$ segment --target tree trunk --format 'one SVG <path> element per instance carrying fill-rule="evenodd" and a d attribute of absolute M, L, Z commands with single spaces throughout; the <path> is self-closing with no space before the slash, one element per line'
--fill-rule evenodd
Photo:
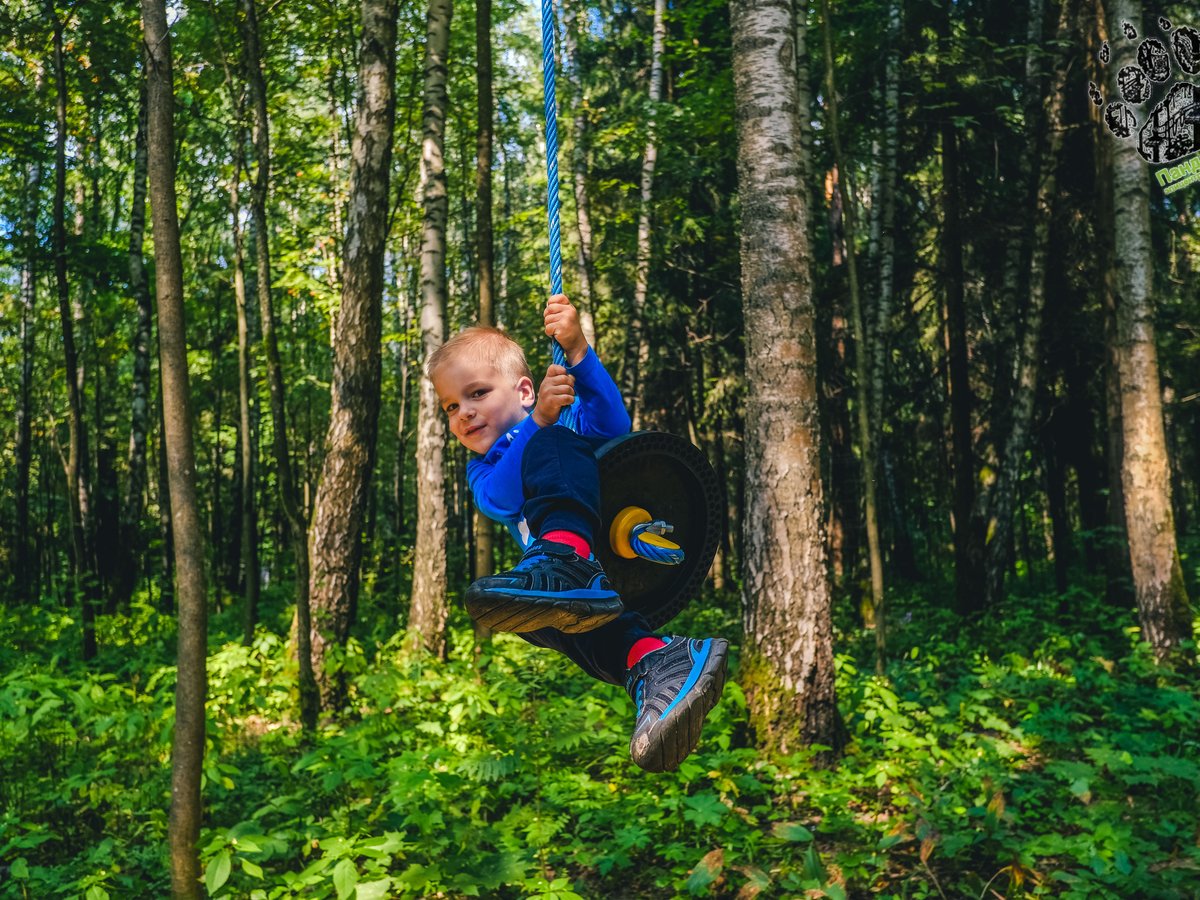
<path fill-rule="evenodd" d="M 742 206 L 741 260 L 748 382 L 745 401 L 744 618 L 746 645 L 742 676 L 758 740 L 765 748 L 786 753 L 813 741 L 839 749 L 843 731 L 835 700 L 830 588 L 823 540 L 814 322 L 807 235 L 807 193 L 794 164 L 800 138 L 799 118 L 809 113 L 797 108 L 792 4 L 778 0 L 732 0 L 731 11 L 734 87 L 738 134 L 738 180 Z"/>
<path fill-rule="evenodd" d="M 270 181 L 270 134 L 265 81 L 262 73 L 255 0 L 240 0 L 241 10 L 240 24 L 243 42 L 243 68 L 246 74 L 252 119 L 252 135 L 256 164 L 250 207 L 255 246 L 256 285 L 272 420 L 273 448 L 280 499 L 294 556 L 296 587 L 297 648 L 301 718 L 305 728 L 311 731 L 315 728 L 320 703 L 315 676 L 311 645 L 310 580 L 308 523 L 295 481 L 290 456 L 285 390 L 272 297 L 272 281 L 266 204 Z"/>
<path fill-rule="evenodd" d="M 39 243 L 37 235 L 37 224 L 42 174 L 42 163 L 39 157 L 29 165 L 26 178 L 26 193 L 19 234 L 14 246 L 23 256 L 20 278 L 20 316 L 21 371 L 16 420 L 16 525 L 13 537 L 17 597 L 27 603 L 37 600 L 39 578 L 32 564 L 29 512 L 30 474 L 32 462 L 32 414 L 31 401 L 35 347 L 34 336 L 34 323 L 36 312 Z"/>
<path fill-rule="evenodd" d="M 90 492 L 77 352 L 74 332 L 75 318 L 70 299 L 68 279 L 65 218 L 67 111 L 67 94 L 63 50 L 63 25 L 51 3 L 47 5 L 47 13 L 53 20 L 53 59 L 56 89 L 55 187 L 52 213 L 56 287 L 63 338 L 63 347 L 69 407 L 68 421 L 69 437 L 66 472 L 71 543 L 72 580 L 81 604 L 83 640 L 82 654 L 85 661 L 95 657 L 96 578 L 90 560 L 87 517 Z"/>
<path fill-rule="evenodd" d="M 127 476 L 121 511 L 121 562 L 115 598 L 119 604 L 127 603 L 135 587 L 144 563 L 141 524 L 147 478 L 147 433 L 150 426 L 150 407 L 151 350 L 153 309 L 144 264 L 144 245 L 147 169 L 146 126 L 147 108 L 147 90 L 143 80 L 140 91 L 138 129 L 136 134 L 128 259 L 130 291 L 137 305 L 138 316 L 133 349 L 133 376 L 129 442 L 126 465 Z"/>
<path fill-rule="evenodd" d="M 585 7 L 581 2 L 575 9 L 575 29 L 571 23 L 569 14 L 563 32 L 564 67 L 571 98 L 575 105 L 572 127 L 572 170 L 578 242 L 577 259 L 579 282 L 574 303 L 580 311 L 581 326 L 590 345 L 595 346 L 594 306 L 596 295 L 596 278 L 588 185 L 587 135 L 588 127 L 588 109 L 585 97 L 575 34 L 577 29 L 586 28 Z"/>
<path fill-rule="evenodd" d="M 1061 122 L 1067 75 L 1067 65 L 1056 65 L 1056 73 L 1046 98 L 1043 122 L 1044 138 L 1033 199 L 1034 210 L 1029 218 L 1034 224 L 1028 274 L 1028 301 L 1023 319 L 1023 334 L 1017 351 L 1017 370 L 1011 396 L 1010 426 L 999 463 L 997 479 L 991 493 L 985 564 L 985 607 L 991 608 L 1003 599 L 1005 574 L 1010 564 L 1009 549 L 1012 532 L 1016 491 L 1031 429 L 1041 363 L 1042 333 L 1051 224 L 1057 187 L 1056 175 L 1063 134 Z M 1057 41 L 1066 43 L 1073 28 L 1073 0 L 1064 0 L 1057 31 Z M 1036 0 L 1031 4 L 1031 15 L 1040 15 L 1041 3 Z M 1041 79 L 1031 75 L 1027 81 L 1036 86 Z"/>
<path fill-rule="evenodd" d="M 954 462 L 954 536 L 956 599 L 959 612 L 965 615 L 981 610 L 983 597 L 982 536 L 975 515 L 975 463 L 971 427 L 973 399 L 969 382 L 967 321 L 965 304 L 962 237 L 959 206 L 962 196 L 959 181 L 957 136 L 952 107 L 942 111 L 944 118 L 941 124 L 943 196 L 942 262 L 947 322 L 949 384 Z M 950 10 L 948 6 L 941 24 L 942 54 L 950 54 Z M 945 81 L 955 83 L 954 73 L 947 71 Z"/>
<path fill-rule="evenodd" d="M 445 242 L 448 205 L 444 159 L 445 123 L 448 109 L 447 88 L 447 58 L 452 7 L 452 0 L 429 0 L 426 54 L 421 174 L 423 213 L 420 259 L 421 329 L 425 360 L 444 342 L 446 292 L 445 273 Z M 443 658 L 446 651 L 445 627 L 448 619 L 446 550 L 448 529 L 443 463 L 446 438 L 445 424 L 432 383 L 425 377 L 420 379 L 417 449 L 417 532 L 409 623 L 409 642 Z"/>
<path fill-rule="evenodd" d="M 878 206 L 877 281 L 876 304 L 873 315 L 867 310 L 865 324 L 870 335 L 870 422 L 876 455 L 881 461 L 887 453 L 883 445 L 883 407 L 888 351 L 891 345 L 891 326 L 896 264 L 895 239 L 897 161 L 899 137 L 899 77 L 900 49 L 903 38 L 901 0 L 890 0 L 888 11 L 888 48 L 886 52 L 884 83 L 884 130 L 881 149 L 882 163 L 879 174 L 880 198 L 873 206 Z M 890 514 L 893 551 L 893 570 L 897 570 L 896 557 L 905 556 L 908 539 L 903 518 Z M 883 505 L 890 513 L 898 509 L 899 499 L 891 495 L 893 480 L 884 478 L 882 482 L 885 498 Z"/>
<path fill-rule="evenodd" d="M 341 678 L 326 670 L 327 647 L 332 643 L 345 644 L 358 598 L 363 523 L 374 460 L 381 389 L 381 333 L 384 247 L 389 224 L 388 205 L 394 112 L 394 90 L 397 5 L 395 0 L 363 0 L 360 60 L 360 94 L 351 149 L 351 182 L 343 260 L 341 303 L 336 318 L 330 418 L 323 465 L 317 488 L 310 539 L 313 666 L 323 709 L 332 710 L 344 695 Z"/>
<path fill-rule="evenodd" d="M 240 525 L 240 579 L 243 596 L 243 644 L 250 646 L 258 618 L 259 577 L 258 536 L 256 498 L 255 460 L 257 448 L 252 426 L 253 374 L 251 370 L 250 347 L 244 267 L 244 243 L 240 220 L 240 183 L 242 167 L 242 132 L 239 128 L 236 137 L 234 173 L 230 183 L 230 206 L 234 256 L 233 276 L 237 321 L 238 347 L 239 405 Z"/>
<path fill-rule="evenodd" d="M 142 0 L 147 58 L 148 119 L 148 163 L 153 225 L 160 362 L 163 391 L 163 412 L 174 538 L 178 629 L 178 652 L 169 839 L 172 892 L 176 898 L 201 898 L 198 844 L 202 813 L 200 788 L 205 740 L 206 620 L 205 548 L 197 504 L 183 301 L 183 279 L 174 177 L 173 96 L 171 50 L 164 0 Z"/>
<path fill-rule="evenodd" d="M 491 28 L 491 0 L 476 0 L 477 156 L 476 183 L 476 228 L 479 314 L 478 324 L 491 327 L 494 323 L 494 256 L 492 218 L 493 107 Z M 475 538 L 472 577 L 477 578 L 492 574 L 494 534 L 492 522 L 479 510 L 475 508 L 473 533 Z M 490 630 L 476 622 L 474 629 L 477 652 L 490 636 Z"/>
<path fill-rule="evenodd" d="M 1179 651 L 1180 643 L 1192 638 L 1192 615 L 1180 564 L 1172 509 L 1170 471 L 1163 420 L 1154 323 L 1155 318 L 1147 168 L 1132 142 L 1120 142 L 1113 148 L 1112 161 L 1114 193 L 1114 255 L 1116 302 L 1115 354 L 1118 367 L 1123 444 L 1122 477 L 1130 557 L 1142 635 L 1162 662 Z M 1132 42 L 1114 39 L 1109 94 L 1118 94 L 1116 72 L 1133 61 L 1135 46 Z M 1112 0 L 1109 22 L 1143 21 L 1140 0 Z"/>
<path fill-rule="evenodd" d="M 855 338 L 856 419 L 861 458 L 861 475 L 864 491 L 864 511 L 871 582 L 871 621 L 875 627 L 876 672 L 883 674 L 886 656 L 886 638 L 882 552 L 880 546 L 876 492 L 876 464 L 872 429 L 869 416 L 871 406 L 868 378 L 868 345 L 859 286 L 855 242 L 856 213 L 851 192 L 847 187 L 849 170 L 841 147 L 833 58 L 830 15 L 828 0 L 822 0 L 824 43 L 829 127 L 834 150 L 834 160 L 839 172 L 837 183 L 846 217 L 846 257 L 849 279 L 852 321 Z"/>
<path fill-rule="evenodd" d="M 649 358 L 649 346 L 646 327 L 645 306 L 649 286 L 651 255 L 651 226 L 654 174 L 657 157 L 657 108 L 662 96 L 663 66 L 662 60 L 665 37 L 665 12 L 666 0 L 655 0 L 649 90 L 649 105 L 648 134 L 641 167 L 640 204 L 637 233 L 634 293 L 624 365 L 623 395 L 629 408 L 634 430 L 641 428 L 641 413 L 643 406 L 640 395 L 640 378 Z"/>

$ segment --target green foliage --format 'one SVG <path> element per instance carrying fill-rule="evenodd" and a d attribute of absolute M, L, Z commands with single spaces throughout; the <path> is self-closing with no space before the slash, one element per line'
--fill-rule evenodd
<path fill-rule="evenodd" d="M 1200 706 L 1194 677 L 1159 670 L 1100 601 L 1077 589 L 1060 621 L 1044 615 L 1047 597 L 1016 602 L 969 633 L 922 598 L 896 598 L 895 648 L 908 647 L 882 680 L 861 668 L 852 633 L 839 660 L 839 698 L 852 740 L 838 767 L 817 769 L 805 754 L 769 760 L 748 744 L 746 700 L 735 680 L 709 721 L 700 749 L 675 774 L 647 775 L 627 760 L 630 706 L 620 688 L 593 684 L 561 659 L 508 636 L 495 639 L 476 669 L 466 628 L 453 634 L 462 651 L 445 664 L 402 653 L 402 635 L 349 647 L 342 661 L 351 677 L 350 703 L 341 718 L 306 740 L 295 721 L 295 673 L 282 637 L 260 629 L 252 646 L 215 642 L 209 660 L 209 741 L 205 772 L 206 827 L 201 842 L 204 882 L 212 897 L 284 898 L 696 896 L 986 896 L 987 885 L 1008 897 L 1189 897 L 1200 867 L 1195 814 L 1200 777 Z M 6 673 L 0 681 L 0 896 L 142 896 L 167 893 L 165 852 L 173 671 L 167 660 L 173 635 L 151 608 L 138 605 L 130 618 L 100 620 L 113 642 L 126 641 L 101 673 L 65 663 L 51 638 L 39 652 L 29 639 L 40 628 L 71 646 L 76 626 L 32 608 L 0 619 Z M 1114 623 L 1093 637 L 1077 633 L 1077 621 Z M 719 601 L 695 612 L 700 619 L 727 617 Z M 217 616 L 215 625 L 236 632 L 234 616 Z"/>

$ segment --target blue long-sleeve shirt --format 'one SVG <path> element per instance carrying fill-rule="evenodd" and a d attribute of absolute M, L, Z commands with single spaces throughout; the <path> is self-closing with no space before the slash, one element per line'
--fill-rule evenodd
<path fill-rule="evenodd" d="M 486 516 L 507 526 L 521 547 L 527 547 L 533 540 L 523 515 L 524 496 L 521 469 L 524 447 L 540 426 L 528 415 L 494 443 L 487 453 L 468 462 L 467 477 L 476 505 Z M 617 386 L 591 347 L 577 365 L 567 367 L 567 372 L 574 376 L 577 400 L 574 430 L 581 435 L 610 438 L 626 434 L 631 430 L 631 421 Z"/>

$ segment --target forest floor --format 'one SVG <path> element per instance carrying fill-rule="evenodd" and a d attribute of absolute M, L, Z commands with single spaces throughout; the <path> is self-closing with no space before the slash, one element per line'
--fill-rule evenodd
<path fill-rule="evenodd" d="M 949 591 L 896 591 L 888 679 L 874 677 L 873 638 L 844 620 L 838 630 L 838 691 L 850 743 L 839 766 L 817 770 L 805 753 L 769 761 L 753 747 L 736 671 L 696 753 L 676 773 L 648 775 L 627 758 L 632 708 L 622 689 L 590 682 L 563 659 L 509 636 L 498 637 L 476 662 L 465 617 L 456 612 L 450 661 L 404 656 L 393 622 L 397 598 L 364 597 L 359 621 L 370 622 L 339 660 L 351 689 L 346 714 L 308 738 L 297 728 L 294 668 L 287 654 L 288 596 L 275 587 L 264 604 L 270 614 L 250 648 L 238 643 L 239 611 L 233 603 L 212 616 L 202 866 L 213 897 L 430 897 L 649 898 L 672 897 L 1194 898 L 1200 895 L 1200 676 L 1156 669 L 1138 640 L 1133 617 L 1080 586 L 1060 596 L 1028 591 L 1020 580 L 1006 605 L 966 628 L 948 608 Z M 78 663 L 79 630 L 69 616 L 40 607 L 0 608 L 0 897 L 162 897 L 169 893 L 165 858 L 175 629 L 171 618 L 137 603 L 129 614 L 101 620 L 101 655 L 89 669 Z M 735 596 L 694 603 L 672 630 L 739 637 Z"/>

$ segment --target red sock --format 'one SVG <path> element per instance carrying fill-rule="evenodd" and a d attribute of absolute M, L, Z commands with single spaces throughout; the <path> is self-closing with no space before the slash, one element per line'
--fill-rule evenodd
<path fill-rule="evenodd" d="M 637 664 L 643 657 L 649 653 L 666 646 L 666 642 L 656 637 L 648 637 L 637 640 L 629 650 L 627 658 L 627 668 L 631 668 Z"/>
<path fill-rule="evenodd" d="M 571 546 L 580 556 L 587 557 L 591 555 L 591 549 L 590 544 L 581 536 L 575 533 L 564 530 L 556 530 L 545 533 L 542 538 Z"/>

